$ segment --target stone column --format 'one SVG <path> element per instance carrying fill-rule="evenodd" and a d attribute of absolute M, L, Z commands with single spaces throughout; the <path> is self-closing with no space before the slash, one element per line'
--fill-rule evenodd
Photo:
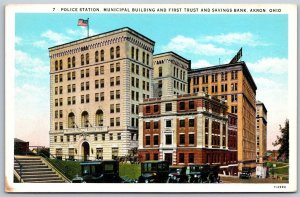
<path fill-rule="evenodd" d="M 209 118 L 209 125 L 208 140 L 208 148 L 212 148 L 212 118 Z"/>

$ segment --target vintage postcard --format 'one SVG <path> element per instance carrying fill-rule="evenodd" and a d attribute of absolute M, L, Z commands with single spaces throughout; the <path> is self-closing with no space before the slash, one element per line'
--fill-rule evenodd
<path fill-rule="evenodd" d="M 78 4 L 27 5 L 15 4 L 6 6 L 5 23 L 5 175 L 5 192 L 293 192 L 297 191 L 297 121 L 297 6 L 290 4 Z"/>

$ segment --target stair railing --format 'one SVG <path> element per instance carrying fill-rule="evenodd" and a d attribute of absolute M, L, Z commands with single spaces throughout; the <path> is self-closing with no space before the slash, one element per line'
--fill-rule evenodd
<path fill-rule="evenodd" d="M 63 170 L 61 166 L 58 165 L 50 160 L 50 156 L 54 158 L 57 158 L 55 157 L 54 156 L 50 154 L 50 155 L 49 157 L 42 153 L 41 153 L 36 154 L 44 158 L 53 166 L 62 174 L 69 179 L 70 179 L 70 178 L 65 170 Z"/>
<path fill-rule="evenodd" d="M 20 182 L 22 182 L 22 177 L 23 169 L 23 165 L 18 161 L 19 160 L 15 158 L 17 157 L 14 157 L 14 161 L 19 165 L 20 169 L 18 173 L 20 177 Z"/>

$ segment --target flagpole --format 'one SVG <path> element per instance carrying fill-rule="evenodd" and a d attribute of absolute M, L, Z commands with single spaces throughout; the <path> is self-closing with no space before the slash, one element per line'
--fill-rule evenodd
<path fill-rule="evenodd" d="M 87 37 L 89 37 L 89 18 L 87 18 L 87 23 L 88 21 L 87 26 Z"/>

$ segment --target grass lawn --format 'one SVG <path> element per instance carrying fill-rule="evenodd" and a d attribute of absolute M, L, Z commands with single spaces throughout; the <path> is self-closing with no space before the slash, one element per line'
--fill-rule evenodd
<path fill-rule="evenodd" d="M 71 180 L 77 176 L 75 175 L 79 175 L 80 177 L 81 171 L 80 166 L 80 162 L 74 161 L 68 161 L 52 159 L 51 158 L 50 162 L 53 163 L 65 172 L 67 177 Z M 119 175 L 122 176 L 126 176 L 129 178 L 133 179 L 137 179 L 140 175 L 141 169 L 140 164 L 119 164 Z"/>

